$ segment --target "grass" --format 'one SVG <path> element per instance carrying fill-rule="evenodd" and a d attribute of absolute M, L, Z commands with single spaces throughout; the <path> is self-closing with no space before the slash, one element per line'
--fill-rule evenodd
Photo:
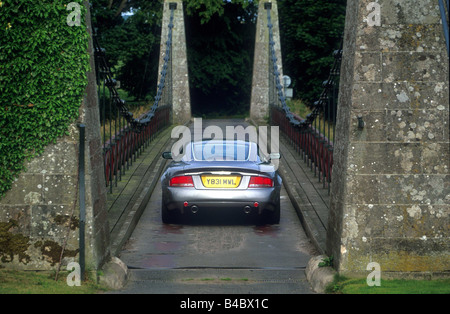
<path fill-rule="evenodd" d="M 329 140 L 333 140 L 334 132 L 333 125 L 324 119 L 323 115 L 319 115 L 313 123 L 313 127 L 319 130 L 320 133 L 325 135 Z M 293 113 L 304 119 L 313 111 L 300 100 L 298 99 L 290 99 L 287 103 L 292 113 Z"/>
<path fill-rule="evenodd" d="M 96 294 L 106 291 L 106 289 L 97 284 L 94 280 L 88 278 L 78 286 L 69 286 L 66 281 L 68 272 L 59 272 L 58 281 L 55 281 L 55 273 L 53 272 L 20 271 L 0 269 L 0 294 Z"/>
<path fill-rule="evenodd" d="M 352 279 L 340 276 L 336 276 L 334 282 L 327 287 L 326 292 L 328 293 L 341 294 L 450 294 L 450 279 L 428 280 L 418 280 L 396 279 L 381 279 L 380 286 L 368 286 L 365 279 Z"/>
<path fill-rule="evenodd" d="M 305 105 L 301 100 L 297 99 L 292 99 L 287 101 L 287 104 L 291 111 L 292 112 L 303 118 L 307 118 L 305 117 L 312 112 L 310 108 Z"/>
<path fill-rule="evenodd" d="M 111 120 L 101 121 L 101 138 L 102 142 L 106 139 L 107 142 L 110 138 L 110 136 L 115 134 L 115 133 L 120 131 L 119 128 L 124 128 L 124 124 L 126 123 L 122 117 L 118 117 L 117 120 Z M 133 117 L 139 119 L 140 116 L 150 111 L 151 104 L 146 104 L 148 105 L 144 105 L 132 107 L 128 107 L 129 111 L 133 114 Z M 120 123 L 119 121 L 120 118 Z"/>

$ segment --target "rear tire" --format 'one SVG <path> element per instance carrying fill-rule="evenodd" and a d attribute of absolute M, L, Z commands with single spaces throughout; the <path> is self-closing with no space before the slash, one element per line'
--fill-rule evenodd
<path fill-rule="evenodd" d="M 161 212 L 162 222 L 165 224 L 171 224 L 175 223 L 175 214 L 173 211 L 169 211 L 165 205 L 163 203 L 161 207 Z"/>
<path fill-rule="evenodd" d="M 273 212 L 271 211 L 266 213 L 267 215 L 265 220 L 267 224 L 279 224 L 280 222 L 280 203 L 279 201 Z"/>

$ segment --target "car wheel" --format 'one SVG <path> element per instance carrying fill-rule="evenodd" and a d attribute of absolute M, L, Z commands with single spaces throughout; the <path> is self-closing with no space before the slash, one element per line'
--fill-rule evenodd
<path fill-rule="evenodd" d="M 164 204 L 162 204 L 161 208 L 161 212 L 162 222 L 165 224 L 170 224 L 175 223 L 175 213 L 171 211 L 170 212 Z"/>
<path fill-rule="evenodd" d="M 278 205 L 273 212 L 268 212 L 265 220 L 267 224 L 279 224 L 280 222 L 280 205 L 278 202 Z"/>

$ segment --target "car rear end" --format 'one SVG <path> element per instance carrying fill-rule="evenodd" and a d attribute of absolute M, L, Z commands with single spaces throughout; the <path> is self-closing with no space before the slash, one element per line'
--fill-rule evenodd
<path fill-rule="evenodd" d="M 246 215 L 255 215 L 268 218 L 267 223 L 279 223 L 281 178 L 274 171 L 268 172 L 262 172 L 260 166 L 253 160 L 246 158 L 242 160 L 228 160 L 212 161 L 198 160 L 194 159 L 177 167 L 166 173 L 166 177 L 163 181 L 163 220 L 171 223 L 173 215 L 200 215 L 204 213 L 216 213 L 223 212 L 228 213 L 237 212 Z"/>
<path fill-rule="evenodd" d="M 210 211 L 224 209 L 228 211 L 241 211 L 246 214 L 256 213 L 261 214 L 266 211 L 273 212 L 279 205 L 280 188 L 273 178 L 255 173 L 247 173 L 213 172 L 205 171 L 203 172 L 191 172 L 178 174 L 169 180 L 168 186 L 163 189 L 163 199 L 168 210 L 183 214 L 187 212 L 196 214 L 201 211 Z"/>

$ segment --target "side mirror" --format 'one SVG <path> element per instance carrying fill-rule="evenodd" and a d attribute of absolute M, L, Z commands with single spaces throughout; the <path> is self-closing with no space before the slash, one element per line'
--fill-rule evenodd
<path fill-rule="evenodd" d="M 162 157 L 165 159 L 173 159 L 172 157 L 172 153 L 170 152 L 164 152 L 163 154 L 162 152 Z"/>
<path fill-rule="evenodd" d="M 270 160 L 276 160 L 281 159 L 281 154 L 279 153 L 270 153 L 269 158 L 270 156 Z"/>

